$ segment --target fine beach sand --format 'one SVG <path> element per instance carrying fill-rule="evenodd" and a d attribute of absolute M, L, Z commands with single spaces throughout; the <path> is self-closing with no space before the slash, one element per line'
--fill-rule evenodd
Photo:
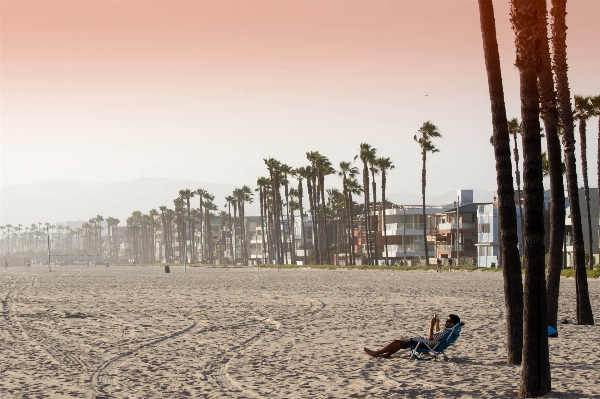
<path fill-rule="evenodd" d="M 186 275 L 179 266 L 166 275 L 162 267 L 141 267 L 61 266 L 49 273 L 45 267 L 15 268 L 0 271 L 0 297 L 2 304 L 0 323 L 0 398 L 185 398 L 288 398 L 515 397 L 518 389 L 520 367 L 505 364 L 505 328 L 501 272 L 413 272 L 326 270 L 284 270 L 245 268 L 189 268 Z M 550 339 L 553 390 L 546 398 L 587 398 L 600 396 L 600 326 L 579 326 L 568 324 L 559 326 L 559 338 Z M 449 362 L 410 361 L 405 350 L 388 359 L 369 357 L 363 351 L 363 347 L 378 348 L 399 337 L 425 334 L 432 313 L 457 313 L 466 324 L 457 343 L 447 351 Z M 559 319 L 574 321 L 575 280 L 562 278 Z M 600 322 L 600 280 L 590 279 L 589 288 L 595 317 Z"/>

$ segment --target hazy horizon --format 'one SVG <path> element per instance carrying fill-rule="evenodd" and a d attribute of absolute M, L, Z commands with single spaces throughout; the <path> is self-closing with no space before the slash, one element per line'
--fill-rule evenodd
<path fill-rule="evenodd" d="M 489 98 L 477 1 L 302 1 L 54 1 L 40 1 L 0 1 L 0 188 L 46 181 L 114 182 L 156 177 L 253 186 L 267 171 L 262 158 L 273 157 L 294 167 L 307 165 L 306 151 L 319 151 L 334 163 L 353 160 L 362 141 L 377 147 L 379 156 L 390 157 L 397 168 L 388 173 L 388 192 L 421 193 L 421 158 L 413 136 L 424 121 L 431 120 L 444 136 L 434 143 L 441 151 L 427 158 L 427 193 L 442 193 L 464 188 L 492 192 L 496 185 L 494 155 L 488 139 L 492 133 Z M 571 94 L 595 95 L 600 93 L 597 67 L 600 63 L 600 25 L 593 20 L 600 12 L 600 1 L 571 0 L 568 4 L 568 58 Z M 494 1 L 508 118 L 520 115 L 519 86 L 508 2 Z M 589 180 L 592 187 L 597 180 L 595 139 L 588 138 Z M 588 135 L 597 134 L 597 118 L 588 121 Z"/>

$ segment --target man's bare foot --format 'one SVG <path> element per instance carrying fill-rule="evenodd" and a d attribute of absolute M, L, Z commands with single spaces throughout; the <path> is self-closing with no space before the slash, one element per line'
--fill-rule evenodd
<path fill-rule="evenodd" d="M 371 356 L 377 357 L 381 356 L 377 354 L 372 350 L 369 349 L 365 347 L 363 348 L 365 352 L 365 353 Z"/>

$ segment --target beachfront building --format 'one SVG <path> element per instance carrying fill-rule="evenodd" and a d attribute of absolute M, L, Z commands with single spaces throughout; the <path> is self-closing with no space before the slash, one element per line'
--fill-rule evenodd
<path fill-rule="evenodd" d="M 477 248 L 477 265 L 481 267 L 493 267 L 500 266 L 499 261 L 499 235 L 498 212 L 497 202 L 484 204 L 477 204 L 477 243 L 475 244 Z"/>
<path fill-rule="evenodd" d="M 598 188 L 589 188 L 590 202 L 590 209 L 592 229 L 592 253 L 598 254 L 600 236 L 599 232 L 600 228 L 599 221 L 599 197 Z M 566 259 L 566 267 L 574 267 L 572 231 L 571 208 L 567 199 L 565 222 Z M 586 206 L 584 188 L 579 188 L 579 204 L 581 215 L 581 223 L 583 232 L 584 248 L 586 252 L 589 252 L 589 238 L 588 215 Z M 598 262 L 597 255 L 595 262 Z"/>
<path fill-rule="evenodd" d="M 442 260 L 444 265 L 448 265 L 448 259 L 453 259 L 455 266 L 460 258 L 460 264 L 475 264 L 477 255 L 477 249 L 476 245 L 479 241 L 478 232 L 478 223 L 477 213 L 479 204 L 475 203 L 470 203 L 464 204 L 460 203 L 447 210 L 436 215 L 437 228 L 436 241 L 436 257 Z"/>
<path fill-rule="evenodd" d="M 403 264 L 414 265 L 425 264 L 425 249 L 423 233 L 423 225 L 425 224 L 427 231 L 428 252 L 430 259 L 430 264 L 435 264 L 435 242 L 436 228 L 435 219 L 436 215 L 446 208 L 439 206 L 425 206 L 426 217 L 424 221 L 423 216 L 423 209 L 422 205 L 401 205 L 390 209 L 386 209 L 386 223 L 385 227 L 387 236 L 387 251 L 390 264 Z M 377 243 L 381 243 L 381 248 L 378 247 L 378 264 L 385 264 L 386 251 L 383 245 L 384 241 L 381 233 L 377 232 Z"/>
<path fill-rule="evenodd" d="M 291 263 L 291 251 L 293 250 L 297 259 L 297 264 L 302 264 L 305 252 L 308 258 L 313 252 L 313 242 L 312 219 L 304 213 L 302 222 L 297 214 L 295 217 L 292 231 L 290 231 L 290 224 L 286 215 L 282 216 L 281 227 L 286 239 L 286 248 L 288 249 L 284 254 L 284 258 L 279 260 L 280 263 Z M 249 244 L 248 251 L 250 260 L 254 263 L 272 263 L 276 262 L 274 253 L 269 256 L 269 236 L 263 233 L 260 217 L 256 217 L 256 220 L 249 224 L 247 230 L 250 234 L 248 242 Z M 304 228 L 306 243 L 306 249 L 304 246 L 304 238 L 302 235 L 302 228 Z"/>

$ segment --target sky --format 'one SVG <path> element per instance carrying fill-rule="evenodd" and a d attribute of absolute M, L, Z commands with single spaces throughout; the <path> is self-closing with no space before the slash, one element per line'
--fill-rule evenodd
<path fill-rule="evenodd" d="M 388 173 L 388 191 L 418 193 L 421 189 L 421 157 L 413 137 L 427 119 L 436 124 L 444 137 L 434 142 L 440 151 L 427 158 L 427 192 L 440 193 L 460 189 L 495 190 L 495 173 L 492 147 L 490 106 L 476 0 L 418 1 L 124 1 L 0 1 L 0 187 L 54 180 L 77 180 L 85 183 L 123 181 L 146 176 L 254 186 L 258 177 L 268 175 L 262 158 L 273 157 L 294 167 L 307 164 L 306 151 L 319 151 L 335 164 L 353 159 L 363 141 L 376 147 L 380 156 L 390 157 L 396 168 Z M 568 50 L 572 94 L 600 95 L 600 23 L 600 1 L 572 0 L 568 2 Z M 494 1 L 508 117 L 519 117 L 518 75 L 514 63 L 514 43 L 510 27 L 508 1 Z M 596 140 L 588 138 L 590 186 L 596 187 Z M 597 135 L 597 118 L 588 122 L 588 134 Z M 333 177 L 329 184 L 340 185 Z"/>

